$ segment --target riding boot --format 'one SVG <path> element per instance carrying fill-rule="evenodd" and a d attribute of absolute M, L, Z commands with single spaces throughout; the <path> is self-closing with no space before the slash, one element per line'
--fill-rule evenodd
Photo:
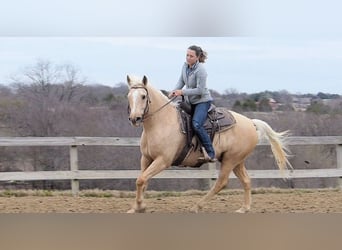
<path fill-rule="evenodd" d="M 207 150 L 203 147 L 201 147 L 202 153 L 203 153 L 203 157 L 199 157 L 199 160 L 206 162 L 215 162 L 218 160 L 215 157 L 215 155 L 212 157 L 211 158 L 207 152 Z"/>

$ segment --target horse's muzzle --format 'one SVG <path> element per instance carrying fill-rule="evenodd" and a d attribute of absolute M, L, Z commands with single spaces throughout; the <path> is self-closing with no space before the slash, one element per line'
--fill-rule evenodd
<path fill-rule="evenodd" d="M 142 117 L 137 117 L 133 118 L 129 118 L 129 120 L 133 126 L 138 127 L 140 126 L 143 120 Z"/>

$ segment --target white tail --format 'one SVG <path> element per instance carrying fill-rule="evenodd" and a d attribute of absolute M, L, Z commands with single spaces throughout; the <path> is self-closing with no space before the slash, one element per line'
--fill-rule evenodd
<path fill-rule="evenodd" d="M 275 158 L 277 164 L 280 170 L 286 170 L 288 165 L 291 169 L 294 169 L 288 160 L 289 155 L 288 153 L 290 152 L 286 145 L 286 139 L 289 134 L 289 131 L 277 132 L 272 129 L 267 123 L 261 120 L 257 119 L 252 119 L 252 120 L 256 127 L 258 132 L 259 138 L 259 140 L 263 138 L 266 138 L 269 142 L 271 146 L 271 149 Z"/>

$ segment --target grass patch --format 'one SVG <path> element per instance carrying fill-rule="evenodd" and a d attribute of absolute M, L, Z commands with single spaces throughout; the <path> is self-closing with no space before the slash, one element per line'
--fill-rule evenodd
<path fill-rule="evenodd" d="M 60 191 L 50 190 L 1 190 L 0 193 L 0 197 L 22 197 L 33 196 L 42 197 L 61 196 L 67 196 L 68 194 L 68 193 Z"/>
<path fill-rule="evenodd" d="M 58 196 L 71 197 L 72 195 L 71 191 L 43 190 L 0 190 L 0 197 L 25 197 L 29 196 L 48 197 Z M 79 192 L 79 197 L 104 198 L 135 198 L 135 191 L 104 190 L 96 189 L 92 190 L 83 190 Z M 319 193 L 330 192 L 341 192 L 341 190 L 337 188 L 317 189 L 291 189 L 269 188 L 258 188 L 250 190 L 252 194 L 280 194 L 293 193 L 297 194 L 314 193 L 321 192 Z M 145 195 L 146 198 L 176 197 L 193 196 L 201 196 L 205 195 L 208 191 L 197 190 L 177 191 L 155 191 L 151 190 L 146 192 Z M 241 189 L 224 189 L 218 194 L 219 196 L 234 195 L 242 195 L 244 191 Z"/>
<path fill-rule="evenodd" d="M 0 192 L 0 197 L 23 197 L 28 196 L 27 192 L 19 190 L 20 191 L 12 190 L 5 190 Z"/>
<path fill-rule="evenodd" d="M 84 190 L 79 193 L 79 196 L 82 197 L 104 198 L 113 198 L 111 197 L 118 198 L 130 198 L 135 197 L 135 192 L 126 191 L 110 190 L 102 190 L 96 189 L 94 190 Z"/>
<path fill-rule="evenodd" d="M 113 194 L 112 194 L 108 192 L 104 192 L 92 191 L 87 191 L 89 192 L 85 192 L 79 195 L 82 197 L 86 197 L 101 198 L 109 198 L 114 197 Z"/>

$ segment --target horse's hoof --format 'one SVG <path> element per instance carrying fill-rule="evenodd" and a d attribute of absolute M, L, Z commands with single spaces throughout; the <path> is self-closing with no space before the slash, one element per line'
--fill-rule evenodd
<path fill-rule="evenodd" d="M 132 213 L 130 214 L 135 213 L 145 213 L 146 211 L 146 207 L 145 205 L 141 205 L 137 208 L 138 207 L 134 206 L 129 210 L 128 209 L 127 213 Z"/>
<path fill-rule="evenodd" d="M 139 213 L 145 213 L 146 212 L 146 208 L 144 207 L 142 208 L 136 209 L 136 212 Z"/>
<path fill-rule="evenodd" d="M 145 213 L 146 212 L 146 208 L 135 209 L 133 208 L 129 210 L 125 213 L 127 213 L 131 214 L 136 213 Z"/>
<path fill-rule="evenodd" d="M 132 214 L 136 212 L 134 208 L 130 209 L 125 213 Z"/>
<path fill-rule="evenodd" d="M 251 210 L 249 208 L 242 207 L 234 212 L 238 213 L 247 213 Z"/>
<path fill-rule="evenodd" d="M 193 206 L 190 210 L 190 212 L 195 213 L 199 213 L 200 209 L 201 211 L 202 206 L 201 206 L 197 204 L 198 205 Z"/>
<path fill-rule="evenodd" d="M 199 212 L 197 205 L 196 207 L 192 207 L 190 210 L 191 213 L 198 213 L 198 210 Z"/>

